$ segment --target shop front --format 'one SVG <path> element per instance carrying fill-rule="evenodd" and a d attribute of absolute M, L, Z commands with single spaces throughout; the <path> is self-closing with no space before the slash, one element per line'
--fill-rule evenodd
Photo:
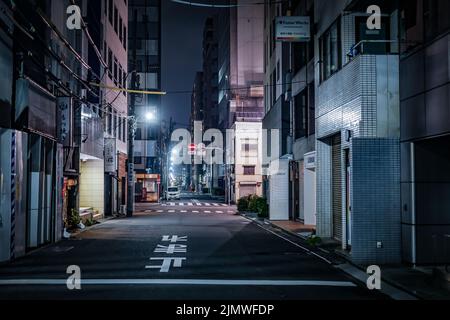
<path fill-rule="evenodd" d="M 135 200 L 137 202 L 147 202 L 154 203 L 159 202 L 160 196 L 160 192 L 161 178 L 159 174 L 136 174 Z"/>

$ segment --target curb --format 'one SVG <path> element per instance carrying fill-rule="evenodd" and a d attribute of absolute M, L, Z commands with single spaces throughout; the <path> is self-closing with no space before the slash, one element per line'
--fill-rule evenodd
<path fill-rule="evenodd" d="M 114 217 L 114 216 L 112 217 L 102 218 L 100 222 L 99 220 L 98 223 L 88 227 L 86 225 L 85 229 L 77 229 L 77 231 L 73 233 L 70 233 L 70 237 L 68 239 L 64 238 L 63 237 L 60 241 L 70 240 L 77 236 L 98 226 L 112 220 L 118 219 L 120 217 Z M 57 243 L 56 241 L 55 243 Z"/>
<path fill-rule="evenodd" d="M 382 290 L 379 291 L 386 295 L 395 300 L 416 300 L 423 299 L 414 293 L 398 284 L 388 280 L 382 278 Z M 343 259 L 346 263 L 338 264 L 331 263 L 329 264 L 340 270 L 365 287 L 366 285 L 367 275 L 364 269 L 360 266 L 354 264 L 349 261 L 344 257 L 339 255 L 339 258 Z M 281 230 L 281 231 L 305 241 L 307 238 L 276 225 L 271 222 L 267 218 L 261 221 L 256 218 L 250 218 L 244 214 L 238 213 L 241 216 L 246 219 L 264 227 L 269 225 L 273 228 Z M 324 259 L 329 259 L 325 257 L 315 252 L 315 254 L 320 255 Z"/>

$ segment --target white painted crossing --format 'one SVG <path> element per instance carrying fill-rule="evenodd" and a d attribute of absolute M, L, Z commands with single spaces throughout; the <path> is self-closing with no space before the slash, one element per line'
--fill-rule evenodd
<path fill-rule="evenodd" d="M 167 202 L 160 205 L 164 207 L 170 206 L 168 207 L 212 207 L 210 208 L 217 207 L 230 207 L 226 204 L 220 203 L 198 202 L 181 202 L 177 203 L 171 202 Z"/>
<path fill-rule="evenodd" d="M 282 286 L 297 286 L 316 287 L 314 286 L 325 287 L 357 287 L 355 283 L 347 281 L 333 281 L 311 280 L 245 280 L 223 279 L 81 279 L 81 285 L 91 285 L 95 286 L 102 285 L 187 285 L 210 286 Z M 35 285 L 44 285 L 67 286 L 67 279 L 11 279 L 9 280 L 0 280 L 0 286 L 12 286 Z"/>

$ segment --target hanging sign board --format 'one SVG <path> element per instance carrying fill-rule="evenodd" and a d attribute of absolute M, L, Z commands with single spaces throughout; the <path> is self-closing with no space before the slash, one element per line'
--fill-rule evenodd
<path fill-rule="evenodd" d="M 310 17 L 306 16 L 286 16 L 276 18 L 276 41 L 289 42 L 306 42 L 310 40 Z"/>

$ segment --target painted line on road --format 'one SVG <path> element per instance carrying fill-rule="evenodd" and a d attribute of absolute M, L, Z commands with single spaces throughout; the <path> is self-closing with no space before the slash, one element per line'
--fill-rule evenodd
<path fill-rule="evenodd" d="M 244 280 L 210 279 L 212 280 L 206 279 L 81 279 L 81 285 L 145 285 L 188 285 L 211 286 L 308 286 L 337 287 L 356 287 L 356 284 L 346 281 L 331 281 L 309 280 Z M 62 285 L 66 286 L 68 280 L 64 279 L 12 279 L 10 280 L 0 280 L 0 286 L 11 286 L 34 285 Z"/>
<path fill-rule="evenodd" d="M 257 226 L 266 231 L 286 241 L 303 250 L 310 254 L 311 254 L 322 260 L 331 265 L 332 265 L 332 262 L 329 260 L 321 256 L 302 246 L 272 231 L 265 228 L 258 224 L 256 224 Z"/>

